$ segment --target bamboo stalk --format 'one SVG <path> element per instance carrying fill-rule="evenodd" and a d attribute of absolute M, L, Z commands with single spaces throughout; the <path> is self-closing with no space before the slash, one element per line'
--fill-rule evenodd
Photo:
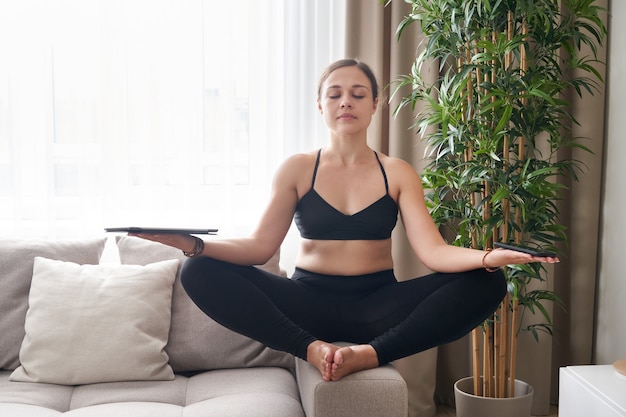
<path fill-rule="evenodd" d="M 493 359 L 494 365 L 493 372 L 494 382 L 493 387 L 494 397 L 499 398 L 499 384 L 500 364 L 499 357 L 501 349 L 501 328 L 500 324 L 501 316 L 498 312 L 498 320 L 494 321 L 493 332 Z"/>
<path fill-rule="evenodd" d="M 513 29 L 514 25 L 513 18 L 513 12 L 509 10 L 507 14 L 507 33 L 506 33 L 508 42 L 509 41 L 511 41 L 513 37 Z M 507 68 L 512 64 L 513 56 L 511 52 L 509 52 L 505 57 L 505 64 Z"/>
<path fill-rule="evenodd" d="M 520 53 L 520 67 L 523 75 L 527 72 L 528 68 L 527 54 L 525 45 L 527 44 L 528 26 L 527 21 L 523 18 L 522 25 L 522 33 L 524 41 L 520 47 L 521 48 Z"/>
<path fill-rule="evenodd" d="M 494 345 L 496 357 L 494 359 L 496 364 L 495 381 L 497 397 L 502 398 L 507 396 L 507 378 L 509 366 L 508 353 L 509 316 L 508 311 L 509 300 L 510 300 L 508 293 L 499 307 L 499 321 L 494 330 Z M 501 236 L 506 240 L 509 234 L 509 221 L 511 214 L 511 205 L 509 199 L 504 199 L 502 203 L 503 224 L 501 230 Z M 505 166 L 510 163 L 510 154 L 509 150 L 510 142 L 510 137 L 504 136 L 502 143 L 502 159 Z M 513 36 L 513 14 L 509 10 L 506 32 L 507 40 L 511 40 Z M 514 57 L 511 51 L 504 56 L 504 64 L 507 70 L 512 65 Z"/>
<path fill-rule="evenodd" d="M 482 197 L 484 201 L 490 194 L 490 184 L 487 180 L 483 180 L 483 193 Z M 483 215 L 483 220 L 488 220 L 491 216 L 491 205 L 487 201 L 484 206 Z M 490 246 L 492 245 L 487 245 Z"/>
<path fill-rule="evenodd" d="M 477 327 L 471 332 L 473 352 L 473 375 L 474 395 L 482 395 L 483 391 L 480 381 L 480 353 L 479 328 Z M 469 112 L 472 107 L 473 93 L 473 85 L 471 75 L 467 82 L 466 88 L 468 93 L 467 96 L 466 109 L 462 113 L 461 117 L 463 122 L 466 122 L 470 116 Z M 464 159 L 466 163 L 473 159 L 473 154 L 471 151 L 471 146 L 466 146 L 464 153 Z M 457 61 L 457 71 L 461 71 L 463 65 L 462 56 L 460 56 Z M 477 248 L 476 235 L 475 231 L 472 235 L 472 240 L 471 247 Z M 470 51 L 468 46 L 466 49 L 466 54 L 465 59 L 469 61 L 469 55 Z M 470 201 L 473 207 L 475 203 L 475 198 L 473 194 L 470 197 Z"/>
<path fill-rule="evenodd" d="M 501 304 L 500 337 L 501 340 L 500 349 L 498 360 L 499 360 L 498 389 L 499 398 L 506 398 L 507 372 L 507 367 L 508 363 L 507 358 L 507 353 L 508 347 L 507 345 L 509 322 L 508 306 L 509 302 L 509 294 L 507 293 L 504 300 Z"/>
<path fill-rule="evenodd" d="M 482 363 L 483 367 L 482 372 L 482 388 L 483 396 L 488 397 L 490 396 L 489 371 L 489 367 L 488 346 L 489 340 L 488 333 L 490 329 L 488 324 L 486 324 L 483 333 L 483 359 Z"/>
<path fill-rule="evenodd" d="M 469 75 L 467 88 L 468 90 L 468 118 L 472 119 L 471 110 L 473 108 L 472 104 L 474 96 L 474 89 L 473 78 L 470 71 Z M 467 64 L 471 62 L 471 49 L 472 51 L 471 45 L 467 45 L 466 50 L 466 54 L 465 58 Z"/>
<path fill-rule="evenodd" d="M 509 396 L 513 397 L 516 393 L 514 391 L 516 375 L 517 349 L 518 341 L 519 299 L 516 293 L 513 300 L 511 319 L 511 324 L 510 347 L 511 351 L 509 361 Z M 525 41 L 520 47 L 520 69 L 523 75 L 528 71 L 528 64 L 525 45 L 528 32 L 528 26 L 525 18 L 522 22 L 522 33 Z M 525 139 L 522 135 L 519 139 L 518 156 L 519 160 L 525 159 Z M 516 243 L 521 243 L 521 231 L 516 234 Z M 517 223 L 521 225 L 521 213 L 518 211 Z M 528 100 L 525 96 L 522 100 L 522 105 L 526 106 Z"/>
<path fill-rule="evenodd" d="M 492 320 L 493 332 L 491 326 L 489 329 L 489 337 L 486 337 L 485 346 L 485 351 L 486 358 L 489 362 L 489 366 L 486 367 L 484 374 L 484 380 L 488 380 L 488 382 L 484 382 L 488 388 L 488 397 L 496 397 L 495 380 L 497 373 L 496 367 L 497 363 L 495 356 L 498 349 L 497 324 L 497 312 L 493 314 L 493 322 Z M 493 84 L 496 84 L 496 71 L 497 61 L 495 57 L 491 62 L 491 71 L 484 74 L 484 80 Z M 494 29 L 491 34 L 491 42 L 496 43 L 498 34 Z M 486 183 L 485 190 L 485 198 L 491 193 L 488 182 Z M 492 128 L 495 128 L 497 122 L 492 116 Z M 494 103 L 496 99 L 495 95 L 491 97 L 491 102 Z M 488 203 L 486 204 L 489 215 L 491 211 Z M 494 232 L 494 238 L 497 238 Z"/>
<path fill-rule="evenodd" d="M 493 371 L 494 367 L 493 358 L 493 344 L 494 340 L 493 335 L 493 326 L 487 324 L 484 339 L 484 372 L 483 374 L 484 396 L 491 397 L 495 397 L 495 393 L 493 387 Z"/>
<path fill-rule="evenodd" d="M 472 362 L 473 364 L 473 377 L 474 395 L 481 396 L 483 391 L 482 390 L 482 386 L 480 382 L 480 357 L 479 334 L 479 327 L 472 329 L 471 338 L 472 338 L 473 358 Z"/>
<path fill-rule="evenodd" d="M 518 330 L 517 325 L 519 313 L 519 301 L 517 295 L 513 300 L 513 304 L 511 322 L 511 347 L 510 362 L 509 366 L 510 370 L 509 381 L 509 396 L 512 397 L 515 395 L 514 389 L 515 385 L 516 371 L 516 360 L 518 336 Z"/>
<path fill-rule="evenodd" d="M 522 75 L 526 73 L 528 69 L 527 55 L 525 46 L 526 42 L 526 37 L 528 33 L 528 27 L 527 23 L 525 19 L 523 19 L 522 24 L 522 34 L 525 41 L 520 46 L 520 70 Z M 518 160 L 523 161 L 525 158 L 525 140 L 524 136 L 518 137 Z M 516 220 L 517 224 L 522 224 L 521 211 L 518 210 L 516 214 Z M 516 231 L 516 243 L 521 243 L 522 236 L 521 235 L 521 231 Z M 521 105 L 525 108 L 528 102 L 528 98 L 525 95 L 521 100 Z"/>
<path fill-rule="evenodd" d="M 491 83 L 495 85 L 496 81 L 496 73 L 495 69 L 497 65 L 497 60 L 494 58 L 491 63 Z M 497 32 L 493 30 L 492 35 L 492 43 L 496 44 L 497 38 Z M 496 99 L 495 96 L 492 96 L 492 102 L 495 102 Z M 492 127 L 495 127 L 495 123 L 494 126 Z"/>
<path fill-rule="evenodd" d="M 461 53 L 457 59 L 457 73 L 461 71 L 464 64 L 463 57 Z M 468 119 L 466 111 L 469 106 L 469 98 L 468 101 L 466 109 L 463 109 L 461 116 L 461 120 L 465 123 Z M 468 90 L 468 94 L 471 92 L 470 83 L 468 80 L 468 84 L 464 88 Z"/>

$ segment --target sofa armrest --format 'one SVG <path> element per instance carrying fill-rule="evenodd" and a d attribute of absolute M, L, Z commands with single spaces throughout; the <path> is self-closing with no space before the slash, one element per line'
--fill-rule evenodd
<path fill-rule="evenodd" d="M 406 417 L 408 413 L 408 396 L 407 385 L 399 373 L 392 365 L 388 365 L 369 370 L 361 371 L 347 376 L 338 381 L 327 382 L 322 379 L 318 370 L 302 359 L 296 358 L 296 376 L 303 408 L 307 417 Z"/>

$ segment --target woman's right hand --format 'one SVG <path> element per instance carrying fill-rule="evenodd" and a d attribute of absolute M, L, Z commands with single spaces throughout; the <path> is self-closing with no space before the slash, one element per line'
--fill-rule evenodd
<path fill-rule="evenodd" d="M 141 233 L 128 233 L 128 236 L 133 236 L 167 245 L 178 249 L 185 252 L 193 252 L 196 243 L 195 239 L 192 235 L 184 234 L 168 234 L 170 233 L 163 234 Z"/>

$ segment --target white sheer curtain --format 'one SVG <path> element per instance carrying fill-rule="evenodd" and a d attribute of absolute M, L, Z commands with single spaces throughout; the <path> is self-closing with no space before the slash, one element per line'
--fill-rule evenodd
<path fill-rule="evenodd" d="M 0 230 L 2 236 L 70 237 L 101 233 L 104 226 L 125 225 L 196 226 L 219 227 L 222 235 L 246 234 L 254 225 L 267 198 L 272 174 L 286 155 L 320 146 L 326 140 L 315 104 L 317 75 L 326 64 L 343 56 L 344 1 L 329 0 L 257 0 L 230 2 L 203 0 L 24 0 L 0 3 Z"/>

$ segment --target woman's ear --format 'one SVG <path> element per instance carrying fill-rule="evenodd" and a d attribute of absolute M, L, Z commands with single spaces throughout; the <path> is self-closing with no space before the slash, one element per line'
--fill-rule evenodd
<path fill-rule="evenodd" d="M 317 100 L 318 111 L 319 109 L 320 114 L 323 114 L 323 111 L 321 102 L 319 98 Z"/>
<path fill-rule="evenodd" d="M 375 100 L 374 98 L 373 105 L 373 114 L 376 110 L 378 105 L 379 100 L 378 96 Z"/>

